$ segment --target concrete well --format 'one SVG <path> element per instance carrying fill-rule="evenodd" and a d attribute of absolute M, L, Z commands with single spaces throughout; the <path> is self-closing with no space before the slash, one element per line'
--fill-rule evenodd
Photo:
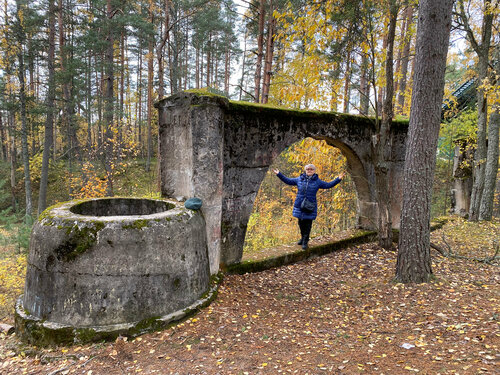
<path fill-rule="evenodd" d="M 180 202 L 157 199 L 105 198 L 69 202 L 47 209 L 35 224 L 32 230 L 24 294 L 18 301 L 16 308 L 16 328 L 19 335 L 26 340 L 39 345 L 88 341 L 116 337 L 119 333 L 132 336 L 161 326 L 182 316 L 205 301 L 210 292 L 210 275 L 207 248 L 205 222 L 201 212 L 187 209 Z"/>

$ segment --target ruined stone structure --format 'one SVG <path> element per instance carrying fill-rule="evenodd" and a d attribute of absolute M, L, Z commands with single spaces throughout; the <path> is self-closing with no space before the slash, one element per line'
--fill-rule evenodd
<path fill-rule="evenodd" d="M 241 259 L 247 224 L 259 187 L 271 163 L 286 147 L 307 137 L 324 140 L 330 145 L 339 149 L 347 159 L 347 169 L 356 187 L 358 203 L 358 227 L 374 229 L 377 222 L 377 210 L 374 171 L 371 155 L 371 141 L 374 134 L 374 119 L 346 114 L 278 109 L 249 103 L 233 102 L 217 96 L 184 92 L 164 99 L 157 103 L 159 114 L 159 143 L 161 190 L 162 196 L 180 199 L 196 196 L 203 199 L 203 211 L 207 227 L 207 237 L 211 272 L 216 273 L 221 265 L 238 263 Z M 402 178 L 404 163 L 405 142 L 408 126 L 408 122 L 395 122 L 392 127 L 392 167 L 390 173 L 393 201 L 392 211 L 394 228 L 399 226 Z"/>
<path fill-rule="evenodd" d="M 179 202 L 160 199 L 106 198 L 69 202 L 47 209 L 35 223 L 31 237 L 24 294 L 19 300 L 16 309 L 16 332 L 21 338 L 38 345 L 93 341 L 113 337 L 122 334 L 133 336 L 149 330 L 161 327 L 184 316 L 187 312 L 203 304 L 209 289 L 210 278 L 205 223 L 201 212 L 187 209 Z"/>

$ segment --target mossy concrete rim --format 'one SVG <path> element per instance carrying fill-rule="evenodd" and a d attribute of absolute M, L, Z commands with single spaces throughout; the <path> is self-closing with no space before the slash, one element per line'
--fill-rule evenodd
<path fill-rule="evenodd" d="M 113 223 L 118 222 L 122 223 L 124 227 L 137 228 L 143 227 L 155 223 L 159 223 L 164 220 L 171 220 L 186 215 L 190 217 L 194 215 L 192 210 L 186 209 L 181 202 L 170 199 L 131 197 L 104 197 L 102 198 L 95 198 L 72 200 L 58 203 L 44 210 L 37 220 L 41 225 L 59 225 L 73 227 L 75 223 L 88 224 L 96 224 L 100 227 Z M 96 216 L 73 213 L 70 209 L 73 207 L 84 203 L 101 200 L 116 200 L 114 199 L 141 200 L 146 200 L 166 203 L 169 207 L 165 211 L 148 214 Z"/>
<path fill-rule="evenodd" d="M 261 260 L 251 261 L 245 261 L 240 263 L 221 266 L 226 274 L 241 274 L 259 272 L 274 268 L 296 263 L 305 260 L 329 254 L 345 248 L 349 246 L 372 242 L 376 240 L 377 236 L 377 231 L 366 231 L 356 234 L 349 238 L 325 244 L 309 247 L 306 251 L 300 250 L 274 257 L 269 257 Z M 450 219 L 441 217 L 436 219 L 431 223 L 430 230 L 433 231 L 442 228 Z M 399 230 L 393 228 L 393 241 L 397 242 L 399 238 Z"/>
<path fill-rule="evenodd" d="M 94 342 L 114 340 L 119 336 L 125 336 L 131 338 L 137 337 L 146 333 L 162 330 L 195 314 L 210 305 L 215 299 L 218 293 L 219 286 L 223 278 L 222 274 L 218 274 L 211 278 L 211 284 L 207 292 L 197 300 L 190 305 L 184 308 L 160 317 L 153 317 L 134 322 L 109 325 L 77 327 L 46 321 L 29 314 L 24 308 L 22 302 L 23 296 L 21 295 L 18 299 L 15 307 L 16 333 L 21 339 L 28 342 L 33 345 L 47 346 L 81 344 Z"/>

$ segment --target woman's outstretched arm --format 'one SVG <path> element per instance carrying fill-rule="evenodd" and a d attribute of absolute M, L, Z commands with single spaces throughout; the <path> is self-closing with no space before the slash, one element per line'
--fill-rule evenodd
<path fill-rule="evenodd" d="M 320 188 L 324 189 L 328 189 L 333 187 L 339 183 L 340 183 L 343 178 L 345 174 L 345 172 L 342 172 L 339 176 L 332 181 L 330 182 L 326 182 L 322 181 Z"/>
<path fill-rule="evenodd" d="M 273 171 L 277 176 L 281 180 L 285 183 L 289 185 L 297 185 L 297 178 L 289 178 L 285 176 L 277 169 L 273 169 Z"/>

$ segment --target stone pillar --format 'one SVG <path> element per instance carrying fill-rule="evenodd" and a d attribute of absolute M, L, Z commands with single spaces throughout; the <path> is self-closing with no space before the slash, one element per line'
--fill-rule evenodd
<path fill-rule="evenodd" d="M 162 100 L 156 104 L 159 111 L 159 147 L 161 192 L 162 196 L 183 200 L 192 197 L 201 198 L 203 202 L 202 211 L 205 217 L 210 267 L 212 275 L 219 271 L 220 253 L 222 201 L 223 171 L 223 154 L 224 108 L 228 104 L 222 97 L 200 96 L 187 92 L 183 92 Z"/>

